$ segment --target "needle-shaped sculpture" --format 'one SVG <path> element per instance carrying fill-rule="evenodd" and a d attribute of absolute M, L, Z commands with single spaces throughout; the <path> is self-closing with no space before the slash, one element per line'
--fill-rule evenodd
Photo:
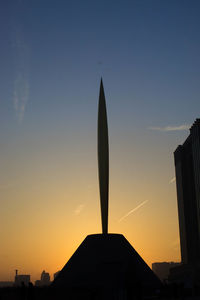
<path fill-rule="evenodd" d="M 106 106 L 105 97 L 102 79 L 101 78 L 100 89 L 99 97 L 98 118 L 98 161 L 99 181 L 100 197 L 101 209 L 102 229 L 102 233 L 107 235 L 108 231 L 108 205 L 109 183 L 109 157 L 108 134 L 108 130 L 107 119 Z"/>

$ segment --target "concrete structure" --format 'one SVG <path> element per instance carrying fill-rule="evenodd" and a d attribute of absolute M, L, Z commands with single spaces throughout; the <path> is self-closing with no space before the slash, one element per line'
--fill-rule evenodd
<path fill-rule="evenodd" d="M 18 275 L 18 270 L 16 270 L 15 279 L 14 286 L 22 286 L 26 285 L 24 286 L 29 286 L 30 280 L 30 275 L 26 275 L 22 274 L 23 275 Z"/>
<path fill-rule="evenodd" d="M 152 269 L 153 271 L 163 282 L 168 280 L 168 277 L 170 273 L 170 269 L 180 265 L 180 263 L 176 262 L 154 262 L 156 263 L 152 263 Z"/>
<path fill-rule="evenodd" d="M 102 234 L 98 234 L 88 235 L 75 252 L 51 284 L 52 292 L 55 292 L 56 298 L 59 290 L 65 290 L 65 297 L 71 299 L 72 297 L 78 299 L 131 299 L 143 292 L 148 290 L 148 292 L 161 287 L 161 282 L 126 239 L 122 234 L 108 234 L 108 203 L 109 181 L 109 173 L 108 132 L 106 108 L 105 98 L 102 80 L 101 79 L 99 98 L 98 123 L 98 156 L 99 178 L 100 197 L 102 225 Z"/>
<path fill-rule="evenodd" d="M 170 269 L 169 281 L 174 282 L 183 282 L 192 288 L 195 285 L 200 285 L 200 119 L 196 119 L 196 120 L 190 129 L 190 134 L 183 144 L 178 146 L 174 153 L 176 177 L 177 197 L 178 206 L 179 226 L 180 235 L 181 257 L 182 265 Z"/>
<path fill-rule="evenodd" d="M 103 234 L 107 234 L 108 232 L 108 210 L 109 188 L 109 153 L 108 130 L 107 119 L 106 104 L 105 97 L 102 79 L 101 78 L 100 89 L 99 97 L 98 118 L 98 160 L 99 182 L 100 199 L 101 207 L 102 230 Z"/>
<path fill-rule="evenodd" d="M 195 264 L 200 261 L 200 119 L 197 119 L 193 125 L 190 130 L 190 134 L 182 146 L 180 144 L 174 153 L 176 174 L 177 196 L 178 206 L 179 222 L 181 253 L 182 264 Z"/>
<path fill-rule="evenodd" d="M 57 277 L 60 272 L 61 271 L 56 271 L 58 272 L 54 273 L 53 277 L 54 275 L 54 279 Z"/>
<path fill-rule="evenodd" d="M 169 270 L 169 274 L 168 278 L 169 282 L 183 283 L 185 287 L 192 289 L 196 286 L 200 287 L 200 265 L 196 264 L 182 264 L 179 266 L 174 267 Z"/>
<path fill-rule="evenodd" d="M 135 284 L 144 288 L 157 288 L 161 287 L 161 283 L 157 277 L 122 234 L 94 234 L 92 235 L 88 235 L 73 255 L 53 281 L 52 287 L 58 287 L 72 289 L 89 289 L 93 290 L 110 289 L 115 290 L 122 289 L 127 290 L 131 286 L 134 290 Z"/>
<path fill-rule="evenodd" d="M 45 272 L 45 269 L 41 274 L 41 278 L 40 280 L 36 280 L 35 282 L 35 286 L 45 286 L 50 285 L 51 281 L 50 283 L 50 277 L 49 273 Z"/>
<path fill-rule="evenodd" d="M 45 270 L 44 270 L 41 275 L 41 281 L 46 285 L 48 285 L 50 282 L 50 277 L 49 273 L 45 272 Z"/>

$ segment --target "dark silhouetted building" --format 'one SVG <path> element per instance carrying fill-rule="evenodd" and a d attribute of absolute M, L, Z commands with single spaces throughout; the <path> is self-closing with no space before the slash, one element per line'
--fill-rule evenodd
<path fill-rule="evenodd" d="M 182 263 L 184 264 L 195 263 L 200 261 L 200 119 L 197 119 L 193 125 L 190 130 L 190 134 L 182 146 L 180 144 L 174 153 L 176 174 L 177 196 L 178 206 L 179 222 L 181 254 Z"/>
<path fill-rule="evenodd" d="M 155 274 L 161 279 L 159 280 L 166 281 L 168 280 L 169 273 L 171 268 L 175 267 L 180 265 L 180 263 L 176 262 L 154 262 L 156 263 L 152 263 L 152 269 Z"/>
<path fill-rule="evenodd" d="M 189 135 L 183 144 L 178 146 L 174 153 L 176 177 L 177 197 L 178 208 L 179 224 L 180 239 L 181 257 L 182 265 L 171 269 L 170 274 L 171 279 L 179 278 L 182 280 L 190 281 L 194 283 L 200 283 L 200 119 L 196 119 L 196 120 L 190 129 L 190 133 Z"/>
<path fill-rule="evenodd" d="M 35 282 L 35 286 L 46 286 L 50 284 L 51 283 L 50 281 L 50 277 L 49 273 L 45 272 L 45 269 L 41 274 L 41 278 L 40 280 L 36 280 Z"/>
<path fill-rule="evenodd" d="M 53 277 L 54 275 L 54 279 L 57 277 L 60 272 L 61 271 L 56 271 L 58 272 L 54 273 Z"/>
<path fill-rule="evenodd" d="M 23 285 L 28 286 L 30 282 L 30 275 L 18 275 L 18 270 L 16 270 L 16 272 L 14 286 L 21 286 Z"/>
<path fill-rule="evenodd" d="M 49 273 L 45 272 L 45 270 L 44 270 L 41 275 L 41 280 L 43 283 L 48 284 L 50 283 L 50 277 Z"/>

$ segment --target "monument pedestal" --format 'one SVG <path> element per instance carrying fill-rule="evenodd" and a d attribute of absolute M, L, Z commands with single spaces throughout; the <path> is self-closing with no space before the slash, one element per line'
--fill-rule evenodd
<path fill-rule="evenodd" d="M 138 294 L 148 289 L 149 290 L 161 288 L 161 282 L 122 234 L 94 234 L 92 235 L 88 235 L 75 252 L 60 272 L 53 282 L 51 286 L 56 288 L 60 288 L 80 290 L 82 289 L 97 292 L 113 291 L 114 294 L 117 291 Z"/>

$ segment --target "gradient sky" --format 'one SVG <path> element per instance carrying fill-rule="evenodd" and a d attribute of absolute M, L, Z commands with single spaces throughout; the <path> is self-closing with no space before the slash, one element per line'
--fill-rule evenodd
<path fill-rule="evenodd" d="M 31 274 L 31 281 L 38 280 L 43 269 L 51 274 L 61 269 L 87 234 L 97 233 L 101 232 L 97 163 L 97 112 L 100 77 L 103 76 L 107 106 L 110 144 L 110 191 L 109 232 L 122 233 L 150 266 L 154 261 L 180 261 L 179 235 L 173 153 L 177 146 L 183 142 L 188 135 L 190 126 L 199 115 L 200 109 L 200 17 L 200 2 L 193 0 L 100 0 L 27 0 L 3 0 L 0 4 L 0 147 L 0 243 L 0 280 L 13 280 L 15 268 L 19 270 L 19 274 Z"/>

